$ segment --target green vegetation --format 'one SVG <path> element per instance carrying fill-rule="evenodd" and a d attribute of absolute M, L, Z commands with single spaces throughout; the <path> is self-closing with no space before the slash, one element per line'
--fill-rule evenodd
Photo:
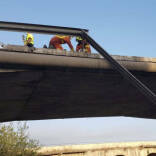
<path fill-rule="evenodd" d="M 0 156 L 36 156 L 36 150 L 39 149 L 39 144 L 37 140 L 30 139 L 27 131 L 28 129 L 28 127 L 25 122 L 24 124 L 18 123 L 17 126 L 15 126 L 11 123 L 9 124 L 0 124 Z"/>

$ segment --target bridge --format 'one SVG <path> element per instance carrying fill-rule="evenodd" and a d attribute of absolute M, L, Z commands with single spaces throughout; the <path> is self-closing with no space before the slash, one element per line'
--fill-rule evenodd
<path fill-rule="evenodd" d="M 10 45 L 5 46 L 0 49 L 0 81 L 1 85 L 0 90 L 0 121 L 27 120 L 52 119 L 63 118 L 93 117 L 112 116 L 127 116 L 147 118 L 155 118 L 156 107 L 155 80 L 155 58 L 128 57 L 124 56 L 111 56 L 94 40 L 87 34 L 88 30 L 86 29 L 63 27 L 33 24 L 9 22 L 0 21 L 0 30 L 9 31 L 17 31 L 38 33 L 45 34 L 56 34 L 76 36 L 80 36 L 86 40 L 101 55 L 95 54 L 89 55 L 82 53 L 75 53 L 46 49 L 41 49 Z"/>
<path fill-rule="evenodd" d="M 33 50 L 24 46 L 9 45 L 0 49 L 0 105 L 0 121 L 25 120 L 55 119 L 70 118 L 89 117 L 124 116 L 147 118 L 156 118 L 156 106 L 152 103 L 117 72 L 110 65 L 100 54 L 93 54 L 89 55 L 84 53 L 77 53 L 40 48 Z M 140 80 L 154 92 L 156 92 L 156 59 L 154 58 L 133 57 L 121 56 L 111 56 L 118 62 L 129 70 Z"/>

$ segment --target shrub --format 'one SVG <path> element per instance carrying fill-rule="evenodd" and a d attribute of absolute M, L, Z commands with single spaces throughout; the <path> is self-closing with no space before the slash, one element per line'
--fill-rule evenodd
<path fill-rule="evenodd" d="M 16 127 L 11 123 L 7 124 L 0 124 L 0 156 L 35 156 L 36 154 L 36 152 L 39 148 L 39 144 L 37 140 L 30 139 L 27 131 L 28 129 L 28 127 L 25 122 L 24 124 L 18 123 Z"/>

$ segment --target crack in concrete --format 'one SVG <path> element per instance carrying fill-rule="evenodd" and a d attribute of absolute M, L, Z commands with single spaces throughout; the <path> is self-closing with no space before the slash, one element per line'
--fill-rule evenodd
<path fill-rule="evenodd" d="M 30 94 L 27 98 L 25 104 L 23 106 L 21 113 L 19 114 L 18 115 L 16 119 L 19 120 L 21 115 L 22 113 L 23 115 L 24 110 L 27 106 L 27 104 L 28 106 L 30 102 L 33 98 L 33 94 L 34 95 L 37 89 L 39 84 L 40 84 L 40 82 L 44 80 L 45 76 L 45 72 L 44 71 L 40 71 L 40 78 L 39 76 L 38 80 L 35 80 L 31 81 L 32 85 L 31 93 Z"/>

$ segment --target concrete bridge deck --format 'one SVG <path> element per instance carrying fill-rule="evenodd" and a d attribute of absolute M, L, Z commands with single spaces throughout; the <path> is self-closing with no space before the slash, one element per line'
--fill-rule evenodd
<path fill-rule="evenodd" d="M 99 55 L 97 54 L 88 55 L 83 53 L 76 53 L 46 49 L 35 49 L 32 53 L 29 48 L 21 46 L 8 46 L 0 49 L 0 121 L 27 120 L 52 119 L 63 118 L 93 117 L 116 116 L 126 116 L 148 118 L 156 118 L 156 106 L 151 103 L 135 88 L 130 84 L 118 73 Z M 156 59 L 154 58 L 133 57 L 119 56 L 113 56 L 116 60 L 127 68 L 140 80 L 145 84 L 154 92 L 156 92 Z"/>

